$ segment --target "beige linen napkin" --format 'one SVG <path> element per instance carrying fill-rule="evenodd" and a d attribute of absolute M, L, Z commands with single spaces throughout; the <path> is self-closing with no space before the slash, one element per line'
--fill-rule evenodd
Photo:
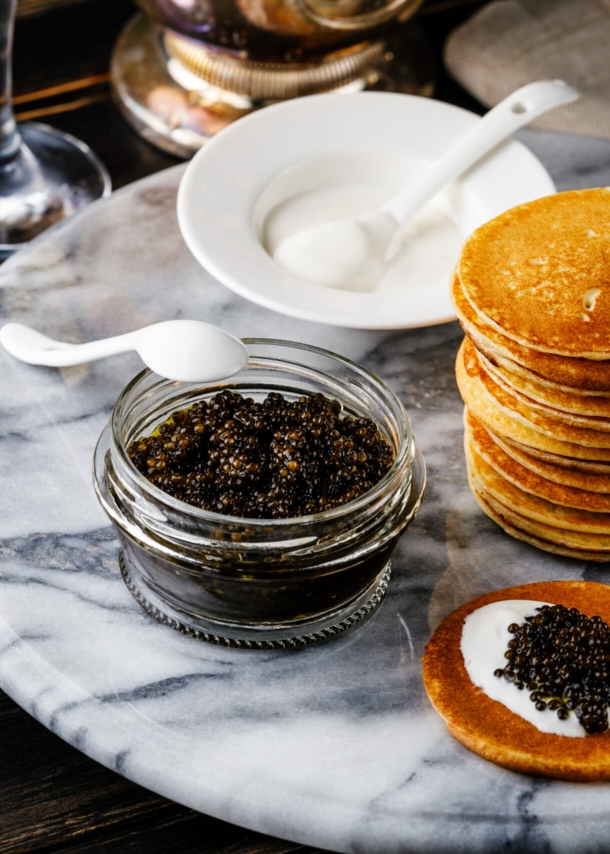
<path fill-rule="evenodd" d="M 582 96 L 579 101 L 551 112 L 536 121 L 533 126 L 553 130 L 610 139 L 610 0 L 496 0 L 484 7 L 450 35 L 445 48 L 445 62 L 449 71 L 466 89 L 487 106 L 493 106 L 518 87 L 538 79 L 562 78 L 580 90 Z"/>

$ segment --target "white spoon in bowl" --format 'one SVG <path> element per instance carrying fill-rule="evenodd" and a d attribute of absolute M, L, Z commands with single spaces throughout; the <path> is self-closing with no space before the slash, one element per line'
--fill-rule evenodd
<path fill-rule="evenodd" d="M 149 369 L 169 380 L 191 382 L 211 382 L 227 378 L 239 372 L 248 361 L 248 352 L 242 341 L 217 327 L 203 322 L 191 320 L 172 320 L 155 324 L 127 334 L 82 344 L 71 344 L 54 340 L 27 326 L 17 323 L 9 323 L 0 328 L 0 343 L 14 357 L 29 364 L 59 367 L 73 366 L 135 349 Z"/>
<path fill-rule="evenodd" d="M 356 217 L 334 221 L 300 231 L 283 240 L 272 255 L 282 268 L 299 279 L 332 287 L 359 290 L 369 290 L 382 274 L 386 265 L 400 249 L 405 236 L 401 227 L 443 188 L 517 130 L 550 110 L 579 99 L 579 92 L 561 80 L 534 82 L 518 89 L 492 109 L 461 139 L 435 163 L 401 193 L 379 209 Z"/>

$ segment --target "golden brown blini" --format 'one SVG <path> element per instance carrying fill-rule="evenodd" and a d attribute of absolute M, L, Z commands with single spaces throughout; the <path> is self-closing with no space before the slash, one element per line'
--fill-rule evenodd
<path fill-rule="evenodd" d="M 434 707 L 444 719 L 451 735 L 469 749 L 488 760 L 517 772 L 574 781 L 595 781 L 610 780 L 610 730 L 598 735 L 588 735 L 583 738 L 553 735 L 539 731 L 536 727 L 487 695 L 473 684 L 465 668 L 460 645 L 464 620 L 470 613 L 492 602 L 514 599 L 530 599 L 576 608 L 587 616 L 601 616 L 604 621 L 610 623 L 610 587 L 592 582 L 578 581 L 552 581 L 512 587 L 486 594 L 463 605 L 447 618 L 435 631 L 426 649 L 423 661 L 423 676 L 425 688 Z"/>
<path fill-rule="evenodd" d="M 481 367 L 469 339 L 465 339 L 458 353 L 456 364 L 456 380 L 463 399 L 469 410 L 493 433 L 512 440 L 529 448 L 564 457 L 610 463 L 610 445 L 607 434 L 598 435 L 598 431 L 559 427 L 555 432 L 570 434 L 573 439 L 558 438 L 547 431 L 557 427 L 544 417 L 527 412 L 513 396 L 491 382 Z M 593 441 L 593 446 L 579 442 L 584 437 L 588 443 Z M 609 445 L 594 445 L 598 440 Z"/>
<path fill-rule="evenodd" d="M 511 450 L 515 450 L 521 453 L 538 460 L 574 471 L 590 472 L 610 476 L 610 462 L 586 460 L 570 457 L 562 456 L 546 451 L 524 445 L 503 435 L 500 440 L 503 445 L 510 446 Z M 494 436 L 498 439 L 498 434 L 494 432 Z"/>
<path fill-rule="evenodd" d="M 608 256 L 610 252 L 610 187 L 566 192 L 538 199 L 511 209 L 477 229 L 465 243 L 457 267 L 463 293 L 482 322 L 523 346 L 547 353 L 570 357 L 604 360 L 608 358 L 608 329 L 610 325 L 610 294 L 608 290 Z"/>
<path fill-rule="evenodd" d="M 546 407 L 579 417 L 605 418 L 610 420 L 610 397 L 577 393 L 573 390 L 567 391 L 560 386 L 553 386 L 547 382 L 543 384 L 514 370 L 515 363 L 495 355 L 491 361 L 478 349 L 478 357 L 487 372 L 492 374 L 496 380 L 503 381 L 504 385 L 519 394 Z"/>
<path fill-rule="evenodd" d="M 592 491 L 586 488 L 577 488 L 550 480 L 532 470 L 516 460 L 500 446 L 481 422 L 477 421 L 466 408 L 464 417 L 466 436 L 479 456 L 500 475 L 519 489 L 550 502 L 570 508 L 577 508 L 597 514 L 600 524 L 593 527 L 610 535 L 610 494 Z M 592 475 L 580 474 L 583 479 Z"/>
<path fill-rule="evenodd" d="M 546 525 L 544 531 L 545 537 L 524 528 L 519 525 L 531 527 L 531 522 L 524 517 L 517 521 L 514 513 L 510 521 L 508 517 L 509 509 L 501 505 L 488 495 L 484 495 L 473 477 L 469 477 L 469 483 L 475 499 L 483 512 L 487 515 L 507 533 L 514 538 L 551 553 L 577 559 L 582 561 L 609 562 L 609 552 L 598 552 L 556 543 L 551 538 L 557 535 L 557 529 L 553 529 Z M 538 523 L 539 531 L 542 523 Z"/>
<path fill-rule="evenodd" d="M 537 456 L 529 449 L 525 449 L 514 442 L 500 437 L 496 434 L 491 434 L 494 440 L 504 451 L 530 470 L 558 483 L 577 488 L 604 493 L 610 493 L 610 470 L 606 464 L 555 457 L 549 454 L 543 455 L 540 451 Z"/>
<path fill-rule="evenodd" d="M 521 373 L 525 378 L 542 383 L 549 383 L 551 387 L 576 394 L 590 395 L 594 393 L 610 395 L 610 360 L 603 361 L 559 356 L 524 346 L 509 338 L 488 324 L 484 323 L 464 295 L 459 277 L 454 271 L 451 286 L 451 296 L 457 316 L 465 332 L 488 358 L 503 359 L 513 372 Z"/>
<path fill-rule="evenodd" d="M 543 412 L 538 406 L 532 406 L 529 399 L 501 385 L 487 372 L 478 355 L 477 349 L 469 338 L 465 338 L 461 349 L 465 369 L 471 379 L 478 384 L 485 396 L 497 409 L 530 428 L 546 435 L 554 440 L 573 443 L 589 448 L 610 449 L 610 434 L 608 420 L 603 418 L 596 419 L 605 429 L 572 425 L 556 417 L 556 411 L 546 408 Z"/>

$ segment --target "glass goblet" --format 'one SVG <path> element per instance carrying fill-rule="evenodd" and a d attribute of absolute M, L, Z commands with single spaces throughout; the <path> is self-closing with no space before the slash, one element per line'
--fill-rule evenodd
<path fill-rule="evenodd" d="M 42 124 L 30 122 L 17 125 L 12 108 L 12 54 L 14 23 L 17 0 L 0 0 L 0 260 L 5 258 L 54 223 L 71 215 L 86 204 L 111 192 L 110 176 L 104 166 L 86 144 L 69 135 Z"/>

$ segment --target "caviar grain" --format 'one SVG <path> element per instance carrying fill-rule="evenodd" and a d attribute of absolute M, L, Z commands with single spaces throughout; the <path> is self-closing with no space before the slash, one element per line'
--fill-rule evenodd
<path fill-rule="evenodd" d="M 341 416 L 341 404 L 320 394 L 289 400 L 279 393 L 270 393 L 261 403 L 226 390 L 205 401 L 200 401 L 190 408 L 177 411 L 150 436 L 137 439 L 128 449 L 129 457 L 139 471 L 153 484 L 174 497 L 200 508 L 223 514 L 248 518 L 292 518 L 338 507 L 368 492 L 390 470 L 394 457 L 392 449 L 372 419 Z"/>
<path fill-rule="evenodd" d="M 599 616 L 587 617 L 574 608 L 569 609 L 561 605 L 536 607 L 537 614 L 526 617 L 523 625 L 511 624 L 507 629 L 512 636 L 505 655 L 508 660 L 507 667 L 494 670 L 494 674 L 530 691 L 530 698 L 540 712 L 548 708 L 564 721 L 573 712 L 588 734 L 602 733 L 608 729 L 608 708 L 610 704 L 610 628 Z"/>

